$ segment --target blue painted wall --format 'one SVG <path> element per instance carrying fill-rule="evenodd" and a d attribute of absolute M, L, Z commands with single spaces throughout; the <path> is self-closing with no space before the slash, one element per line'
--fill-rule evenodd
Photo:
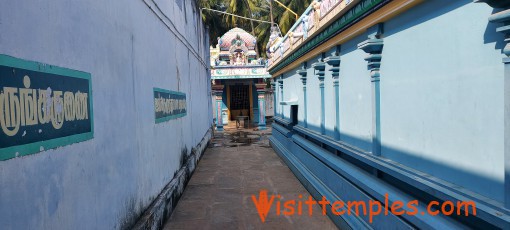
<path fill-rule="evenodd" d="M 313 130 L 320 132 L 320 110 L 321 112 L 320 91 L 319 84 L 320 82 L 318 78 L 312 65 L 314 63 L 321 57 L 319 55 L 308 61 L 307 76 L 307 99 L 308 101 L 307 106 L 307 110 L 308 127 Z M 295 78 L 299 80 L 299 75 L 295 74 Z"/>
<path fill-rule="evenodd" d="M 462 186 L 499 201 L 503 201 L 504 170 L 503 165 L 503 66 L 501 62 L 501 45 L 496 43 L 503 36 L 495 31 L 495 26 L 486 22 L 493 9 L 483 4 L 474 4 L 470 1 L 441 1 L 437 0 L 424 3 L 385 23 L 383 59 L 381 69 L 381 98 L 382 156 L 450 182 Z M 367 151 L 371 150 L 371 84 L 364 52 L 356 47 L 368 36 L 364 34 L 342 44 L 340 71 L 340 132 L 342 141 Z M 311 65 L 318 60 L 319 56 L 308 60 L 307 94 L 308 98 L 308 128 L 320 133 L 320 98 L 319 81 Z M 304 120 L 302 84 L 296 71 L 299 67 L 284 74 L 284 101 L 299 97 L 299 121 Z M 333 137 L 335 118 L 334 90 L 329 65 L 325 74 L 326 135 Z M 284 110 L 285 118 L 289 117 L 290 107 L 286 106 Z M 495 188 L 488 191 L 487 186 Z M 328 56 L 334 51 L 329 49 Z"/>
<path fill-rule="evenodd" d="M 283 92 L 284 90 L 284 95 L 283 100 L 286 101 L 298 101 L 299 103 L 298 105 L 301 109 L 304 105 L 304 102 L 302 96 L 302 91 L 303 86 L 298 74 L 295 74 L 297 68 L 284 75 L 284 84 L 283 82 L 284 87 Z M 290 107 L 289 105 L 285 105 L 283 106 L 284 112 L 284 117 L 288 119 L 290 119 Z M 300 120 L 304 119 L 302 117 L 298 117 L 299 121 Z M 277 106 L 281 107 L 281 105 Z"/>
<path fill-rule="evenodd" d="M 71 1 L 59 0 L 37 1 L 21 0 L 0 5 L 0 53 L 20 58 L 83 71 L 91 73 L 94 110 L 94 139 L 24 157 L 0 162 L 0 229 L 118 229 L 132 225 L 138 216 L 151 203 L 180 167 L 181 158 L 200 142 L 211 125 L 210 75 L 198 58 L 205 60 L 209 52 L 206 36 L 198 11 L 192 7 L 192 1 L 156 1 L 176 27 L 172 29 L 182 34 L 190 44 L 179 40 L 141 0 L 129 1 Z M 153 87 L 183 92 L 187 94 L 187 116 L 155 125 Z M 199 58 L 193 55 L 189 49 L 197 51 Z"/>
<path fill-rule="evenodd" d="M 349 41 L 342 45 L 341 59 L 339 80 L 340 88 L 340 112 L 341 116 L 340 127 L 340 134 L 343 141 L 361 148 L 367 151 L 370 151 L 371 135 L 371 83 L 366 61 L 364 60 L 366 53 L 361 50 L 357 49 L 357 45 L 366 39 L 366 35 L 361 35 Z M 333 87 L 331 84 L 327 87 Z"/>
<path fill-rule="evenodd" d="M 474 191 L 483 195 L 502 202 L 504 193 L 503 114 L 503 69 L 501 47 L 495 41 L 503 41 L 502 35 L 496 32 L 495 25 L 487 22 L 487 17 L 491 15 L 493 9 L 485 4 L 474 4 L 470 1 L 448 1 L 432 0 L 416 7 L 385 24 L 385 32 L 383 58 L 381 69 L 381 95 L 382 155 L 395 161 Z"/>
<path fill-rule="evenodd" d="M 273 147 L 287 162 L 306 186 L 322 195 L 329 194 L 337 188 L 347 188 L 340 181 L 346 177 L 360 189 L 353 193 L 368 194 L 375 197 L 390 190 L 398 196 L 423 200 L 432 199 L 473 199 L 489 208 L 487 214 L 459 221 L 472 227 L 486 226 L 490 223 L 509 228 L 508 213 L 504 208 L 505 192 L 504 113 L 504 66 L 502 62 L 503 35 L 496 32 L 497 24 L 489 23 L 488 17 L 496 11 L 487 5 L 467 0 L 444 1 L 440 0 L 428 0 L 418 5 L 384 23 L 380 89 L 380 109 L 382 150 L 380 156 L 371 156 L 372 142 L 372 85 L 366 59 L 367 53 L 357 48 L 359 44 L 367 39 L 368 31 L 341 44 L 340 85 L 340 141 L 334 141 L 335 109 L 335 97 L 330 65 L 326 67 L 325 84 L 325 101 L 321 102 L 318 78 L 311 66 L 320 58 L 314 57 L 307 60 L 308 67 L 307 88 L 308 111 L 302 111 L 303 97 L 301 80 L 296 71 L 303 65 L 284 73 L 284 101 L 296 95 L 299 99 L 299 126 L 286 128 L 284 122 L 274 125 L 272 143 Z M 419 220 L 409 217 L 400 217 L 421 227 L 456 226 L 458 219 L 436 217 L 426 220 Z M 320 136 L 320 104 L 325 102 L 326 134 Z M 373 227 L 391 226 L 392 220 L 388 218 L 375 223 Z M 305 159 L 304 151 L 320 160 L 321 164 Z M 364 172 L 360 174 L 344 170 L 351 166 Z M 308 117 L 308 128 L 303 127 L 302 119 L 306 112 Z M 347 195 L 335 191 L 339 198 L 349 200 Z M 375 178 L 376 182 L 370 185 L 365 184 Z M 332 54 L 333 50 L 327 50 L 326 57 Z M 288 117 L 288 106 L 284 113 Z"/>

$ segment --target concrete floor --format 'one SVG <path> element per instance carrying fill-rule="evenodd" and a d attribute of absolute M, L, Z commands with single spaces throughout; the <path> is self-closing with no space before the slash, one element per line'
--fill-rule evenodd
<path fill-rule="evenodd" d="M 244 132 L 231 128 L 222 133 L 216 133 L 215 137 L 210 146 L 206 151 L 175 209 L 163 229 L 302 229 L 337 229 L 328 217 L 322 215 L 320 206 L 314 205 L 313 216 L 307 214 L 308 206 L 303 206 L 303 214 L 287 216 L 276 214 L 276 197 L 264 223 L 262 223 L 252 198 L 252 194 L 258 198 L 261 189 L 268 190 L 269 195 L 274 194 L 281 195 L 282 212 L 284 202 L 291 199 L 304 202 L 310 195 L 289 169 L 270 147 L 267 138 L 270 134 L 269 130 L 262 131 L 244 130 Z M 300 199 L 299 194 L 306 198 Z"/>

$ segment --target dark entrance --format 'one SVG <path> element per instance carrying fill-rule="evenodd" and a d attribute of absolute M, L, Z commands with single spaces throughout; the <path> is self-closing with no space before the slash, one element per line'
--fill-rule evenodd
<path fill-rule="evenodd" d="M 291 105 L 291 119 L 292 125 L 297 125 L 298 123 L 298 105 Z"/>
<path fill-rule="evenodd" d="M 235 120 L 237 116 L 250 116 L 250 104 L 249 85 L 231 85 L 230 88 L 230 102 L 231 120 Z"/>

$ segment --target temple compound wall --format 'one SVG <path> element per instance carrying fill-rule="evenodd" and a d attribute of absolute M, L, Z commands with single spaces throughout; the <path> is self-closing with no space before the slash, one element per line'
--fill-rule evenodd
<path fill-rule="evenodd" d="M 196 1 L 135 0 L 131 1 L 73 1 L 57 0 L 39 1 L 19 0 L 0 3 L 0 169 L 0 229 L 99 229 L 154 228 L 161 225 L 170 214 L 211 136 L 212 114 L 207 32 L 202 23 Z"/>
<path fill-rule="evenodd" d="M 510 229 L 510 77 L 507 41 L 510 1 L 432 0 L 376 0 L 346 1 L 322 0 L 311 5 L 286 36 L 272 46 L 272 57 L 268 68 L 273 80 L 276 113 L 271 144 L 309 191 L 318 199 L 323 196 L 332 201 L 370 201 L 388 202 L 419 200 L 417 215 L 399 215 L 392 213 L 371 218 L 367 215 L 329 215 L 340 227 L 387 229 L 421 228 L 446 229 L 464 227 Z M 454 211 L 460 210 L 462 215 L 431 215 L 425 212 L 428 202 L 437 201 L 441 204 L 467 200 L 476 202 L 476 215 L 464 216 L 465 207 L 455 207 Z"/>

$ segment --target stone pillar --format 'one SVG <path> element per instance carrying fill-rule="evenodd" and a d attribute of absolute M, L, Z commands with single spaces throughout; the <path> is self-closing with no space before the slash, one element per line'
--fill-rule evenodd
<path fill-rule="evenodd" d="M 256 84 L 258 98 L 259 110 L 259 118 L 258 129 L 261 130 L 265 130 L 266 128 L 266 122 L 265 115 L 266 117 L 265 102 L 265 97 L 266 89 L 265 91 L 266 84 Z"/>
<path fill-rule="evenodd" d="M 324 97 L 325 99 L 324 92 L 324 79 L 326 63 L 324 61 L 325 54 L 323 53 L 321 58 L 320 58 L 318 62 L 317 62 L 311 65 L 316 71 L 317 76 L 320 82 L 319 85 L 320 89 L 321 99 L 320 122 L 320 126 L 321 134 L 325 135 L 325 108 Z"/>
<path fill-rule="evenodd" d="M 510 0 L 478 0 L 474 2 L 484 2 L 491 6 L 500 10 L 489 17 L 489 21 L 492 23 L 500 23 L 501 26 L 495 30 L 504 34 L 506 39 L 504 41 L 506 44 L 502 52 L 507 56 L 503 58 L 504 70 L 504 141 L 504 161 L 505 175 L 504 184 L 505 198 L 505 207 L 510 208 L 510 187 Z"/>
<path fill-rule="evenodd" d="M 340 140 L 340 102 L 339 98 L 340 94 L 339 87 L 339 83 L 340 59 L 340 46 L 337 46 L 336 52 L 331 56 L 325 59 L 326 63 L 331 66 L 330 70 L 332 73 L 333 83 L 335 94 L 335 119 L 334 136 L 335 140 Z"/>
<path fill-rule="evenodd" d="M 303 65 L 302 69 L 295 71 L 301 76 L 300 80 L 301 79 L 303 86 L 303 91 L 304 109 L 303 107 L 304 115 L 304 127 L 307 128 L 307 97 L 306 90 L 307 72 L 307 62 L 304 62 Z"/>
<path fill-rule="evenodd" d="M 223 107 L 222 95 L 223 93 L 224 85 L 213 85 L 212 88 L 215 98 L 215 105 L 214 105 L 216 108 L 216 130 L 219 131 L 223 131 L 223 112 L 224 114 Z"/>
<path fill-rule="evenodd" d="M 281 118 L 284 118 L 283 104 L 281 104 L 282 101 L 283 103 L 283 76 L 282 74 L 280 80 L 278 80 L 280 91 L 280 98 L 281 109 L 280 114 Z"/>
<path fill-rule="evenodd" d="M 382 58 L 383 42 L 382 36 L 383 32 L 383 24 L 379 24 L 369 29 L 368 39 L 358 45 L 358 48 L 363 50 L 368 54 L 365 59 L 367 62 L 370 73 L 372 85 L 372 154 L 380 156 L 381 152 L 381 138 L 380 115 L 380 67 Z"/>

